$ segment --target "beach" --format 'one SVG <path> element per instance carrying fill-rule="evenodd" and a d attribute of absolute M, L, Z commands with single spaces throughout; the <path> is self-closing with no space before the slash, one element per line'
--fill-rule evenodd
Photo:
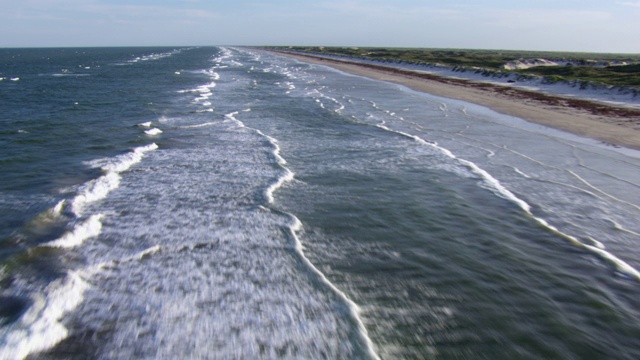
<path fill-rule="evenodd" d="M 278 54 L 291 57 L 305 62 L 328 66 L 352 74 L 403 85 L 414 90 L 448 98 L 461 100 L 484 106 L 500 113 L 517 117 L 525 120 L 601 141 L 610 145 L 640 150 L 640 110 L 582 99 L 557 96 L 506 86 L 457 78 L 445 77 L 379 65 L 374 65 L 287 52 L 277 52 Z"/>
<path fill-rule="evenodd" d="M 0 359 L 43 358 L 75 358 L 422 359 L 640 359 L 640 248 L 640 157 L 636 150 L 613 146 L 521 119 L 544 113 L 553 120 L 588 110 L 546 106 L 559 99 L 515 92 L 510 98 L 499 90 L 450 78 L 431 80 L 393 70 L 340 65 L 365 77 L 255 49 L 218 47 L 39 49 L 0 49 L 3 71 L 20 80 L 0 82 L 3 154 L 0 163 L 0 266 Z M 519 109 L 521 118 L 490 110 L 489 105 L 502 112 Z M 407 89 L 400 81 L 433 94 Z"/>

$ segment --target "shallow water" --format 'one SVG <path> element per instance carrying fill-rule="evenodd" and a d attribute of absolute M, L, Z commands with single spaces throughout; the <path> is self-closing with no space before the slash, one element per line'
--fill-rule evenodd
<path fill-rule="evenodd" d="M 221 48 L 141 49 L 93 49 L 1 50 L 2 76 L 20 76 L 20 81 L 0 83 L 3 119 L 1 200 L 2 272 L 2 357 L 83 358 L 406 358 L 637 359 L 640 355 L 638 226 L 640 155 L 508 117 L 471 104 L 436 97 L 253 50 Z"/>

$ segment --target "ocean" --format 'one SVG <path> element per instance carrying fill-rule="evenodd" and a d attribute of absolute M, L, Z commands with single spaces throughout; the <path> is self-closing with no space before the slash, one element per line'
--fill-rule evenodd
<path fill-rule="evenodd" d="M 282 359 L 640 359 L 640 153 L 540 126 L 469 103 L 418 93 L 401 86 L 368 79 L 254 49 L 228 47 L 0 49 L 0 359 Z"/>

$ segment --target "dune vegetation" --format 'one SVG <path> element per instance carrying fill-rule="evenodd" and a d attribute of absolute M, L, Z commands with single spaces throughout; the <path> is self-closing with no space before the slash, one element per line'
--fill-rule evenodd
<path fill-rule="evenodd" d="M 429 65 L 441 65 L 454 67 L 460 71 L 471 70 L 476 71 L 480 70 L 497 74 L 502 73 L 506 74 L 515 73 L 525 76 L 541 76 L 548 82 L 571 81 L 578 81 L 616 86 L 627 86 L 636 87 L 640 86 L 640 54 L 610 54 L 496 50 L 436 49 L 400 48 L 323 47 L 288 47 L 276 49 L 323 55 L 332 55 L 375 60 L 383 62 L 400 62 Z"/>

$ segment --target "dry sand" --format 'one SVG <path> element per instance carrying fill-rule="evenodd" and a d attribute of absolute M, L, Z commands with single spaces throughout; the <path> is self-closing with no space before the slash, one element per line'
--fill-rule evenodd
<path fill-rule="evenodd" d="M 364 64 L 334 59 L 330 59 L 307 55 L 278 52 L 278 54 L 292 57 L 305 62 L 326 65 L 353 74 L 404 85 L 414 90 L 448 98 L 457 99 L 485 106 L 501 113 L 517 117 L 529 121 L 569 132 L 574 134 L 599 140 L 607 144 L 640 150 L 640 110 L 622 107 L 586 100 L 545 94 L 512 87 L 455 78 L 446 77 L 377 65 Z"/>

